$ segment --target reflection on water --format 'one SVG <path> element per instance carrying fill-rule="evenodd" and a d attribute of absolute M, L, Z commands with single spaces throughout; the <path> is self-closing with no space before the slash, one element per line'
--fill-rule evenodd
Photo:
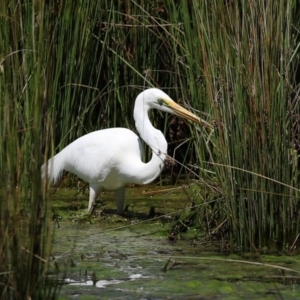
<path fill-rule="evenodd" d="M 98 280 L 94 285 L 94 281 L 90 278 L 88 280 L 84 281 L 78 281 L 68 278 L 67 277 L 64 281 L 65 283 L 70 285 L 85 286 L 93 286 L 93 285 L 98 288 L 104 288 L 109 285 L 113 285 L 121 283 L 125 281 L 138 280 L 136 279 L 145 278 L 149 278 L 149 276 L 144 276 L 141 274 L 131 274 L 128 278 L 127 280 Z"/>

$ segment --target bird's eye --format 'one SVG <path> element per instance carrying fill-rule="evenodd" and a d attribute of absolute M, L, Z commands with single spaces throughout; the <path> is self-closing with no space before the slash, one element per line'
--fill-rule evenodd
<path fill-rule="evenodd" d="M 158 99 L 158 101 L 157 101 L 160 106 L 162 106 L 164 103 L 163 99 Z"/>

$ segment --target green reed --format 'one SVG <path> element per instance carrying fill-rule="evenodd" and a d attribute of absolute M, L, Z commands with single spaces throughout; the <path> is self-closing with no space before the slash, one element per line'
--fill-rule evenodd
<path fill-rule="evenodd" d="M 48 5 L 40 1 L 5 1 L 0 5 L 1 13 L 0 44 L 0 87 L 1 99 L 0 152 L 1 178 L 0 219 L 1 250 L 0 261 L 0 299 L 52 299 L 56 297 L 58 289 L 56 284 L 44 285 L 46 276 L 53 232 L 49 198 L 46 187 L 41 180 L 40 168 L 44 161 L 53 153 L 59 137 L 66 144 L 66 137 L 73 138 L 85 131 L 83 121 L 95 103 L 96 95 L 100 94 L 94 80 L 90 86 L 89 71 L 101 68 L 101 62 L 90 54 L 95 50 L 87 46 L 91 36 L 89 30 L 96 22 L 97 7 L 70 1 Z M 93 100 L 86 102 L 86 96 Z M 77 17 L 75 22 L 73 17 L 75 13 Z M 88 19 L 94 15 L 93 20 Z M 87 65 L 91 67 L 83 69 Z M 86 64 L 82 64 L 83 59 Z"/>
<path fill-rule="evenodd" d="M 226 209 L 222 218 L 227 218 L 232 244 L 239 248 L 251 248 L 268 247 L 275 243 L 278 249 L 287 249 L 296 239 L 299 229 L 299 217 L 297 211 L 299 205 L 297 179 L 299 175 L 297 163 L 299 146 L 294 139 L 297 134 L 295 114 L 299 111 L 297 72 L 299 68 L 299 39 L 298 35 L 299 21 L 296 17 L 296 7 L 292 2 L 280 1 L 272 3 L 240 1 L 227 3 L 217 2 L 210 4 L 205 1 L 200 4 L 194 3 L 194 13 L 198 31 L 198 37 L 201 49 L 201 71 L 205 94 L 210 101 L 211 118 L 215 125 L 213 154 L 211 158 L 218 179 L 222 187 L 222 192 L 225 200 L 220 204 Z"/>
<path fill-rule="evenodd" d="M 1 5 L 1 27 L 0 31 L 1 65 L 0 83 L 1 87 L 1 101 L 0 112 L 1 116 L 0 151 L 1 176 L 0 223 L 1 246 L 0 255 L 0 299 L 33 299 L 45 298 L 47 291 L 42 288 L 47 265 L 51 232 L 51 224 L 48 219 L 47 193 L 42 186 L 40 171 L 43 149 L 47 152 L 51 143 L 44 145 L 43 141 L 49 141 L 51 134 L 50 119 L 44 115 L 45 103 L 48 98 L 47 91 L 46 59 L 45 26 L 49 20 L 43 3 L 37 3 L 25 2 L 21 5 L 19 1 L 4 1 Z M 55 295 L 54 289 L 51 295 Z"/>
<path fill-rule="evenodd" d="M 170 154 L 185 163 L 193 173 L 199 173 L 201 186 L 218 199 L 214 206 L 205 205 L 206 216 L 219 214 L 214 224 L 225 224 L 233 247 L 268 247 L 275 240 L 281 249 L 293 243 L 299 230 L 297 181 L 298 177 L 298 107 L 299 87 L 296 82 L 299 71 L 299 17 L 294 2 L 278 1 L 273 3 L 238 1 L 233 2 L 207 1 L 156 2 L 114 1 L 83 2 L 69 1 L 46 4 L 39 1 L 3 1 L 0 6 L 0 92 L 1 98 L 0 153 L 1 179 L 0 224 L 1 243 L 0 268 L 0 291 L 3 298 L 42 297 L 57 291 L 41 287 L 45 273 L 51 246 L 52 226 L 48 209 L 51 201 L 40 179 L 40 166 L 47 158 L 73 140 L 87 132 L 107 127 L 122 126 L 135 130 L 132 115 L 135 96 L 146 87 L 154 86 L 163 88 L 175 100 L 197 109 L 200 116 L 215 125 L 215 130 L 211 135 L 201 127 L 190 131 L 188 125 L 173 117 L 165 118 L 157 114 L 152 116 L 155 126 L 164 130 L 170 145 Z M 176 176 L 185 169 L 178 167 Z"/>

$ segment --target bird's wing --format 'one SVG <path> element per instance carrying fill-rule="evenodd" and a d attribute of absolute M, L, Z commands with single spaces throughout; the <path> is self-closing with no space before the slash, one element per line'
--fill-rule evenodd
<path fill-rule="evenodd" d="M 101 182 L 105 181 L 108 175 L 116 173 L 116 172 L 129 154 L 131 158 L 134 156 L 140 160 L 141 158 L 141 146 L 138 136 L 128 129 L 122 128 L 113 128 L 109 129 L 96 131 L 86 135 L 78 139 L 69 145 L 66 149 L 67 151 L 65 169 L 75 174 L 82 179 L 88 182 Z"/>

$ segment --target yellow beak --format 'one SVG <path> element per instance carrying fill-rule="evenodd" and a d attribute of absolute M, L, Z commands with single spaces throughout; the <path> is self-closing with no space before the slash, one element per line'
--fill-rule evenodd
<path fill-rule="evenodd" d="M 169 108 L 173 110 L 174 114 L 180 117 L 187 119 L 191 121 L 202 125 L 210 129 L 211 130 L 213 130 L 213 126 L 207 122 L 197 116 L 184 108 L 173 101 L 165 100 L 165 101 Z"/>

